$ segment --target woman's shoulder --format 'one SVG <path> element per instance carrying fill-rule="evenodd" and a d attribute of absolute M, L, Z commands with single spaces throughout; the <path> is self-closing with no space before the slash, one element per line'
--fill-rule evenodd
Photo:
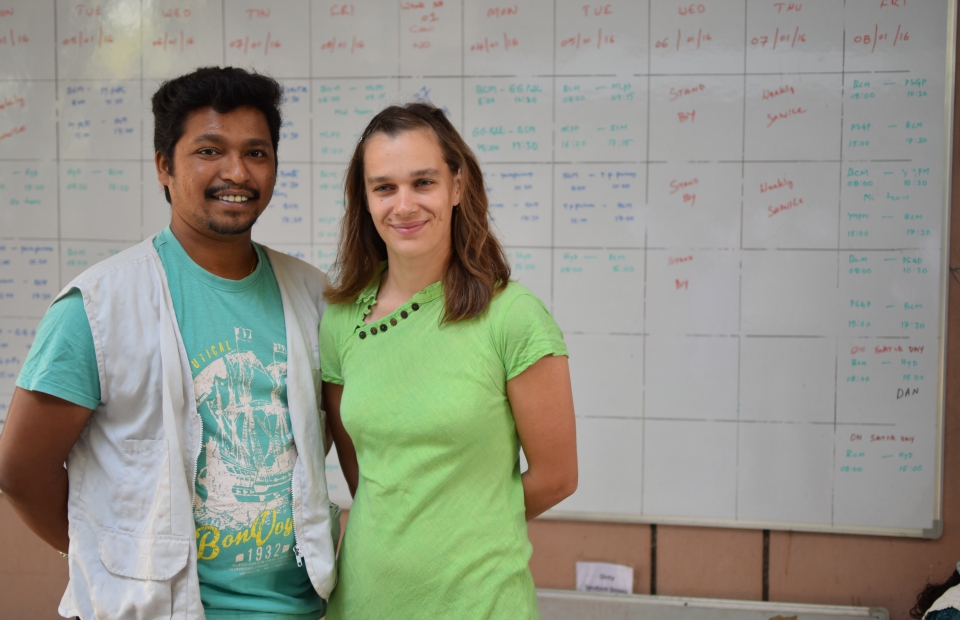
<path fill-rule="evenodd" d="M 491 308 L 496 307 L 509 307 L 520 298 L 529 297 L 535 299 L 539 299 L 528 288 L 516 281 L 510 280 L 504 288 L 499 293 L 495 295 L 491 302 Z"/>
<path fill-rule="evenodd" d="M 531 291 L 523 285 L 515 281 L 511 280 L 504 289 L 493 298 L 490 304 L 490 315 L 495 316 L 508 316 L 517 311 L 546 311 L 546 305 Z"/>
<path fill-rule="evenodd" d="M 325 308 L 321 320 L 321 330 L 327 331 L 333 334 L 340 332 L 345 324 L 350 323 L 357 311 L 356 302 L 348 303 L 328 303 Z"/>
<path fill-rule="evenodd" d="M 356 302 L 352 302 L 336 303 L 328 302 L 324 314 L 324 318 L 330 317 L 335 318 L 345 317 L 355 310 Z"/>
<path fill-rule="evenodd" d="M 522 332 L 546 330 L 551 331 L 559 329 L 546 304 L 536 295 L 523 285 L 511 280 L 506 287 L 492 300 L 487 317 L 488 324 L 499 333 L 511 334 L 515 335 Z"/>

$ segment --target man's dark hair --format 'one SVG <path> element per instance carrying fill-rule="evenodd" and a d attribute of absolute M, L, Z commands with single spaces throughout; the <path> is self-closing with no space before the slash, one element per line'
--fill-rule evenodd
<path fill-rule="evenodd" d="M 910 617 L 917 620 L 921 620 L 932 605 L 948 590 L 960 584 L 960 565 L 958 569 L 953 571 L 951 575 L 944 582 L 935 584 L 928 584 L 917 596 L 917 600 L 915 605 L 909 612 Z"/>
<path fill-rule="evenodd" d="M 205 67 L 163 83 L 152 97 L 152 109 L 154 117 L 154 151 L 161 153 L 167 160 L 170 172 L 173 173 L 173 155 L 176 144 L 183 135 L 187 116 L 194 110 L 211 107 L 220 114 L 225 114 L 241 107 L 252 107 L 263 113 L 270 131 L 276 166 L 281 120 L 280 106 L 283 94 L 280 84 L 270 77 L 233 67 Z M 171 201 L 169 190 L 165 186 L 164 190 L 167 201 Z"/>

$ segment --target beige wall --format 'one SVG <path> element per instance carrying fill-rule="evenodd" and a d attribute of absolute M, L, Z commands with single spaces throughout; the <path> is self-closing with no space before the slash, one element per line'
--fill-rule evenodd
<path fill-rule="evenodd" d="M 944 473 L 944 534 L 937 540 L 781 532 L 771 532 L 769 554 L 769 600 L 829 604 L 880 606 L 889 609 L 892 620 L 905 620 L 917 593 L 926 582 L 945 579 L 960 558 L 960 383 L 953 380 L 960 365 L 960 286 L 950 279 Z M 757 530 L 679 527 L 661 525 L 657 527 L 657 594 L 666 595 L 760 600 L 763 586 L 763 534 Z M 634 592 L 649 593 L 651 582 L 651 526 L 640 524 L 600 523 L 538 520 L 530 524 L 530 537 L 535 549 L 531 566 L 537 587 L 574 589 L 576 560 L 613 562 L 635 567 Z M 0 618 L 59 619 L 56 608 L 67 581 L 66 561 L 35 537 L 16 517 L 5 498 L 0 495 Z M 960 265 L 960 180 L 953 184 L 951 228 L 950 265 Z M 953 179 L 960 179 L 960 122 L 954 121 Z"/>

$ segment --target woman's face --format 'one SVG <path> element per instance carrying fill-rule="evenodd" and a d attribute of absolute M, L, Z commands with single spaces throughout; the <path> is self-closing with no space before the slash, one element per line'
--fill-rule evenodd
<path fill-rule="evenodd" d="M 450 255 L 453 206 L 459 204 L 461 180 L 459 171 L 454 175 L 444 160 L 438 141 L 431 130 L 421 129 L 402 133 L 393 137 L 382 134 L 375 134 L 367 139 L 364 154 L 364 180 L 368 208 L 374 223 L 387 248 L 388 260 L 423 259 L 446 262 Z"/>

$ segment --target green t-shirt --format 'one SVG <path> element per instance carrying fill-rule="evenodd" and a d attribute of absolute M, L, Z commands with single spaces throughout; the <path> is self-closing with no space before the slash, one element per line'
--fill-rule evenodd
<path fill-rule="evenodd" d="M 506 392 L 506 382 L 546 355 L 567 355 L 561 332 L 542 303 L 523 286 L 511 282 L 479 318 L 440 325 L 444 304 L 441 282 L 428 286 L 391 314 L 368 326 L 363 321 L 375 299 L 379 279 L 353 303 L 327 306 L 319 331 L 323 381 L 344 385 L 340 417 L 356 448 L 360 477 L 339 559 L 339 584 L 331 596 L 327 620 L 362 618 L 538 618 L 534 586 L 528 565 L 532 549 L 527 536 L 516 427 Z"/>
<path fill-rule="evenodd" d="M 325 613 L 325 603 L 312 587 L 304 566 L 298 567 L 294 553 L 291 480 L 296 457 L 286 397 L 286 336 L 280 292 L 266 254 L 257 244 L 258 266 L 250 276 L 238 281 L 219 278 L 193 263 L 168 227 L 153 240 L 165 270 L 183 343 L 190 361 L 197 404 L 203 427 L 203 449 L 198 460 L 194 516 L 197 526 L 198 566 L 201 596 L 207 618 L 316 620 Z M 98 406 L 100 395 L 94 344 L 79 291 L 74 290 L 53 306 L 42 322 L 18 381 L 19 387 L 49 393 L 92 409 Z"/>

